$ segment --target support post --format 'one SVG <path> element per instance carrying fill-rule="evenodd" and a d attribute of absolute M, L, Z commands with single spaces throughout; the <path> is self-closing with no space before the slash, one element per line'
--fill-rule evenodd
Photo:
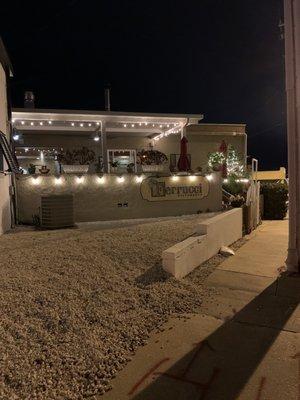
<path fill-rule="evenodd" d="M 299 272 L 300 260 L 300 165 L 300 72 L 300 0 L 284 0 L 285 26 L 285 55 L 286 77 L 287 109 L 287 124 L 288 146 L 288 165 L 289 187 L 289 239 L 288 256 L 286 262 L 288 271 L 293 272 Z"/>
<path fill-rule="evenodd" d="M 107 147 L 107 140 L 106 125 L 106 121 L 102 121 L 102 125 L 101 140 L 102 158 L 104 168 L 104 172 L 107 173 L 108 173 L 108 166 Z"/>

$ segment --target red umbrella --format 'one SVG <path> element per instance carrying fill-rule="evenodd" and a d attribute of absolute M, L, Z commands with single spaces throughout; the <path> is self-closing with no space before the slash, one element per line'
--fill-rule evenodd
<path fill-rule="evenodd" d="M 177 166 L 179 171 L 189 171 L 191 168 L 190 161 L 187 155 L 187 145 L 188 141 L 186 137 L 184 136 L 181 140 L 181 150 L 180 155 Z"/>

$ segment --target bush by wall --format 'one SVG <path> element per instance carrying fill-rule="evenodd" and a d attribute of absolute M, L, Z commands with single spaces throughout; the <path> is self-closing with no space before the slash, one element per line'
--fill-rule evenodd
<path fill-rule="evenodd" d="M 284 219 L 286 215 L 287 211 L 288 189 L 287 184 L 283 183 L 266 183 L 261 186 L 261 192 L 264 197 L 264 214 L 262 218 L 272 220 L 270 219 L 277 220 Z"/>

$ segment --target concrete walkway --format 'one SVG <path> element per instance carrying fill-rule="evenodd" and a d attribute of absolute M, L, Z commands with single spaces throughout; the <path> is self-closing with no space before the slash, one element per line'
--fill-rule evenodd
<path fill-rule="evenodd" d="M 267 221 L 252 235 L 250 240 L 232 257 L 223 262 L 208 278 L 207 285 L 215 286 L 217 295 L 209 301 L 204 301 L 201 314 L 190 315 L 186 318 L 170 320 L 160 334 L 153 334 L 147 345 L 139 350 L 132 360 L 117 377 L 113 382 L 113 389 L 104 396 L 104 400 L 233 400 L 300 400 L 300 310 L 298 305 L 300 297 L 300 277 L 278 277 L 278 270 L 283 264 L 286 256 L 288 221 Z"/>

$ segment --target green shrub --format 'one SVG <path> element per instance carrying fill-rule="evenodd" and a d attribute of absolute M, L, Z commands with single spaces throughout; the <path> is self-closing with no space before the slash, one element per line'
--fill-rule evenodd
<path fill-rule="evenodd" d="M 261 186 L 261 192 L 264 197 L 264 219 L 277 220 L 284 219 L 286 215 L 287 211 L 288 189 L 287 184 L 283 183 L 266 183 Z"/>

